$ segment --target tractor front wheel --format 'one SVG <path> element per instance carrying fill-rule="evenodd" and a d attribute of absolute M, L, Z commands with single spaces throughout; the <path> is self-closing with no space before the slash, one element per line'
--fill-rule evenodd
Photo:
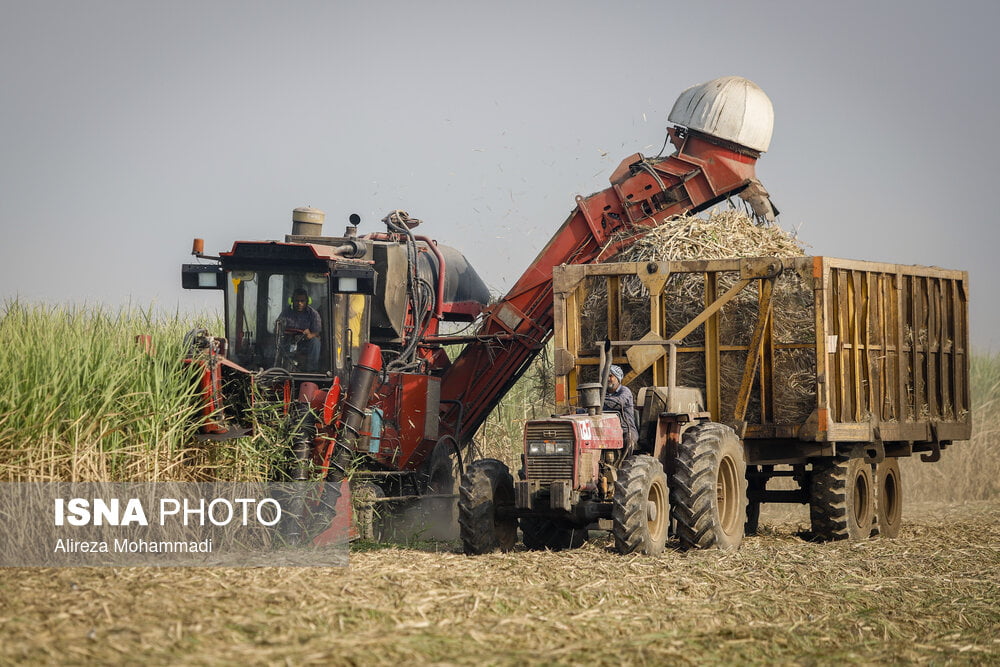
<path fill-rule="evenodd" d="M 506 465 L 496 459 L 481 459 L 470 464 L 462 478 L 458 508 L 460 533 L 465 553 L 472 555 L 489 553 L 497 550 L 508 551 L 513 548 L 517 537 L 517 519 L 508 513 L 514 506 L 514 494 L 513 479 Z"/>
<path fill-rule="evenodd" d="M 627 459 L 619 470 L 613 497 L 612 524 L 616 549 L 623 554 L 638 552 L 648 555 L 657 555 L 663 551 L 667 536 L 669 521 L 669 493 L 666 477 L 659 461 L 649 455 L 636 455 Z"/>

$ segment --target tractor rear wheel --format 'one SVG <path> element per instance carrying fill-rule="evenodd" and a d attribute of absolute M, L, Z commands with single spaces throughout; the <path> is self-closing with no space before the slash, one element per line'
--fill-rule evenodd
<path fill-rule="evenodd" d="M 747 488 L 745 451 L 740 439 L 730 427 L 713 422 L 704 422 L 686 430 L 676 452 L 674 472 L 671 487 L 671 502 L 676 533 L 684 549 L 705 548 L 735 549 L 741 544 L 747 520 Z"/>
<path fill-rule="evenodd" d="M 555 551 L 578 548 L 585 542 L 587 533 L 586 527 L 578 526 L 567 521 L 542 517 L 523 517 L 519 520 L 524 544 L 527 548 L 533 550 L 548 550 Z"/>
<path fill-rule="evenodd" d="M 474 555 L 489 553 L 497 550 L 508 551 L 514 546 L 517 536 L 517 519 L 504 512 L 514 507 L 514 494 L 513 479 L 506 465 L 496 459 L 481 459 L 469 465 L 462 479 L 458 507 L 460 533 L 465 553 Z"/>
<path fill-rule="evenodd" d="M 875 514 L 875 487 L 871 465 L 859 457 L 849 458 L 838 458 L 819 461 L 813 464 L 810 495 L 810 513 L 812 532 L 817 539 L 828 541 L 848 539 L 859 540 L 868 538 L 872 531 Z"/>
<path fill-rule="evenodd" d="M 878 529 L 879 534 L 885 537 L 894 538 L 898 536 L 902 522 L 902 506 L 903 502 L 902 483 L 898 458 L 890 457 L 878 464 L 875 471 L 876 481 L 875 487 L 876 491 L 875 504 Z"/>
<path fill-rule="evenodd" d="M 666 541 L 669 523 L 669 493 L 666 477 L 659 461 L 649 455 L 637 455 L 627 458 L 618 472 L 613 498 L 612 523 L 616 549 L 623 554 L 638 552 L 648 555 L 656 555 L 662 553 Z"/>

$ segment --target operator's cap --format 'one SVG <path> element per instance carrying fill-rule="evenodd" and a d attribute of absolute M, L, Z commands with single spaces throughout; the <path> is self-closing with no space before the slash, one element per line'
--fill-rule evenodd
<path fill-rule="evenodd" d="M 611 375 L 615 376 L 619 381 L 623 379 L 624 374 L 622 368 L 617 365 L 612 365 L 610 368 Z"/>

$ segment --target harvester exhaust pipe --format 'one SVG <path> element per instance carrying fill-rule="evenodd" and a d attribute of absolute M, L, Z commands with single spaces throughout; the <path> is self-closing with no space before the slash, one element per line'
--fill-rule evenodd
<path fill-rule="evenodd" d="M 353 212 L 348 219 L 349 223 L 345 231 L 345 237 L 353 239 L 357 237 L 357 228 L 361 221 L 361 216 Z"/>

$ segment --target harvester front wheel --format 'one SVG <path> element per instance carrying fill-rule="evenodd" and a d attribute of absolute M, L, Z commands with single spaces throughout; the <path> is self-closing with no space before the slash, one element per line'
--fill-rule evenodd
<path fill-rule="evenodd" d="M 496 459 L 483 459 L 470 463 L 462 479 L 458 506 L 460 533 L 465 553 L 472 555 L 489 553 L 497 550 L 508 551 L 513 548 L 517 537 L 517 519 L 505 511 L 514 507 L 514 494 L 513 479 L 506 465 Z"/>
<path fill-rule="evenodd" d="M 739 438 L 730 427 L 714 422 L 704 422 L 686 430 L 676 452 L 671 488 L 671 502 L 676 533 L 683 549 L 706 548 L 735 549 L 742 543 L 747 519 L 747 488 L 745 451 Z"/>
<path fill-rule="evenodd" d="M 875 502 L 878 531 L 881 536 L 893 538 L 898 536 L 902 522 L 902 506 L 903 502 L 902 483 L 898 458 L 890 457 L 877 464 L 875 472 L 876 480 L 876 495 Z"/>
<path fill-rule="evenodd" d="M 815 538 L 826 541 L 849 539 L 858 540 L 869 538 L 872 530 L 875 514 L 875 487 L 871 465 L 859 457 L 821 460 L 813 463 L 810 498 L 810 513 L 812 532 Z"/>
<path fill-rule="evenodd" d="M 543 550 L 547 549 L 553 551 L 578 548 L 583 545 L 586 538 L 586 528 L 564 521 L 542 517 L 523 517 L 519 520 L 524 544 L 527 548 L 533 550 Z"/>
<path fill-rule="evenodd" d="M 657 555 L 663 551 L 667 536 L 669 521 L 669 492 L 666 477 L 659 461 L 649 455 L 636 455 L 627 459 L 619 470 L 613 498 L 612 525 L 616 549 L 623 554 L 638 552 L 648 555 Z"/>
<path fill-rule="evenodd" d="M 369 482 L 363 482 L 351 487 L 351 496 L 354 512 L 354 526 L 358 539 L 365 541 L 376 541 L 382 539 L 381 520 L 378 499 L 385 497 L 383 490 L 376 484 Z"/>

